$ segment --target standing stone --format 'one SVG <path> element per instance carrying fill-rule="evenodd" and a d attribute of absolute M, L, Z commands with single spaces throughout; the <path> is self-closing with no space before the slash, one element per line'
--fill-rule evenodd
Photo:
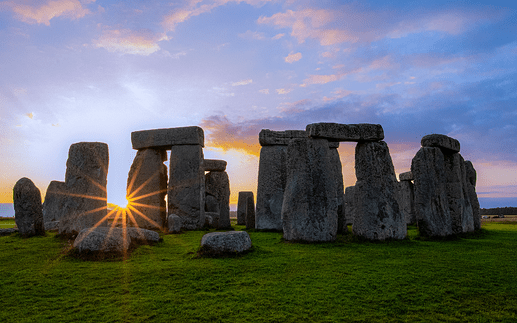
<path fill-rule="evenodd" d="M 347 229 L 345 217 L 344 196 L 344 185 L 342 171 L 342 166 L 338 150 L 335 148 L 330 148 L 330 155 L 331 169 L 332 175 L 336 183 L 335 182 L 337 193 L 337 203 L 338 225 L 338 233 L 346 233 Z"/>
<path fill-rule="evenodd" d="M 350 187 L 346 187 L 344 197 L 345 218 L 345 222 L 344 225 L 352 225 L 355 217 L 356 212 L 354 203 L 355 199 L 355 186 L 348 186 Z"/>
<path fill-rule="evenodd" d="M 474 226 L 473 215 L 467 188 L 466 173 L 465 165 L 463 157 L 458 153 L 448 154 L 444 153 L 447 185 L 446 184 L 448 202 L 452 223 L 452 228 L 453 234 L 457 234 L 461 233 L 474 231 Z"/>
<path fill-rule="evenodd" d="M 447 184 L 444 155 L 440 149 L 436 147 L 422 147 L 412 160 L 411 171 L 414 177 L 415 201 L 415 210 L 419 231 L 422 236 L 429 237 L 442 237 L 452 235 L 452 221 L 448 205 L 447 192 Z"/>
<path fill-rule="evenodd" d="M 149 148 L 138 150 L 130 169 L 127 182 L 127 191 L 129 224 L 145 229 L 153 229 L 164 230 L 166 223 L 166 205 L 165 196 L 167 192 L 167 168 L 163 163 L 167 158 L 166 150 Z"/>
<path fill-rule="evenodd" d="M 354 204 L 356 208 L 356 212 L 353 224 L 353 232 L 357 235 L 372 240 L 399 239 L 404 239 L 407 234 L 406 220 L 400 211 L 399 205 L 396 198 L 397 185 L 397 181 L 392 161 L 387 144 L 382 141 L 378 142 L 359 142 L 356 147 L 355 154 L 355 165 L 357 181 L 355 187 L 355 197 Z"/>
<path fill-rule="evenodd" d="M 399 205 L 400 210 L 406 220 L 406 224 L 416 224 L 416 218 L 414 210 L 414 184 L 410 181 L 405 181 L 401 180 L 401 181 L 397 183 L 398 187 L 397 198 Z"/>
<path fill-rule="evenodd" d="M 65 177 L 66 190 L 68 194 L 63 210 L 63 214 L 59 226 L 59 233 L 67 235 L 76 235 L 85 228 L 107 225 L 107 193 L 106 189 L 109 158 L 108 146 L 104 143 L 94 142 L 81 142 L 70 146 Z"/>
<path fill-rule="evenodd" d="M 256 224 L 255 217 L 256 219 L 255 208 L 254 198 L 253 194 L 247 196 L 246 209 L 246 229 L 255 229 L 256 225 Z"/>
<path fill-rule="evenodd" d="M 209 171 L 205 176 L 205 185 L 206 193 L 214 196 L 218 205 L 218 209 L 219 215 L 217 223 L 215 223 L 215 228 L 220 229 L 226 229 L 231 228 L 230 217 L 230 208 L 229 204 L 230 196 L 230 189 L 229 178 L 227 172 L 223 171 Z"/>
<path fill-rule="evenodd" d="M 168 217 L 167 223 L 168 225 L 168 232 L 171 233 L 177 233 L 181 232 L 182 225 L 180 217 L 174 214 L 170 214 Z"/>
<path fill-rule="evenodd" d="M 66 191 L 66 186 L 65 182 L 57 181 L 51 181 L 46 191 L 45 200 L 43 204 L 43 215 L 44 223 L 58 221 L 63 217 L 63 210 L 65 202 L 67 198 Z"/>
<path fill-rule="evenodd" d="M 271 230 L 282 231 L 282 222 L 281 213 L 287 174 L 286 163 L 287 146 L 276 145 L 274 146 L 262 146 L 260 154 L 257 193 L 256 218 L 256 225 L 257 229 L 266 230 Z"/>
<path fill-rule="evenodd" d="M 307 138 L 305 139 L 293 139 L 289 144 L 287 154 L 287 179 L 283 202 L 282 213 L 284 239 L 288 240 L 313 242 L 334 241 L 338 230 L 337 197 L 336 181 L 333 175 L 330 149 L 327 140 Z"/>
<path fill-rule="evenodd" d="M 247 210 L 248 198 L 250 195 L 253 199 L 253 192 L 249 191 L 242 191 L 244 192 L 239 192 L 238 198 L 237 219 L 237 224 L 240 225 L 246 225 L 246 216 Z"/>
<path fill-rule="evenodd" d="M 171 147 L 171 153 L 169 166 L 170 172 L 168 190 L 168 213 L 179 215 L 182 219 L 183 229 L 190 230 L 201 229 L 205 223 L 205 171 L 203 163 L 204 159 L 202 145 L 176 145 Z"/>
<path fill-rule="evenodd" d="M 24 177 L 17 181 L 13 189 L 13 198 L 15 213 L 15 222 L 19 230 L 19 232 L 22 236 L 27 237 L 38 235 L 44 235 L 45 233 L 43 218 L 41 196 L 40 190 L 38 189 L 30 179 Z"/>
<path fill-rule="evenodd" d="M 472 206 L 473 214 L 474 230 L 479 230 L 481 227 L 481 219 L 480 206 L 475 188 L 476 184 L 477 176 L 475 169 L 470 161 L 465 161 L 466 174 L 467 180 L 467 193 L 469 197 Z"/>

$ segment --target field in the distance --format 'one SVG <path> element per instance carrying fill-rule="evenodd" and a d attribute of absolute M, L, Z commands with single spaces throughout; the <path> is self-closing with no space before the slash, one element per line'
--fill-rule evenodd
<path fill-rule="evenodd" d="M 88 262 L 66 256 L 66 243 L 49 232 L 47 236 L 23 239 L 16 235 L 0 237 L 0 322 L 75 322 L 79 321 L 118 322 L 338 322 L 517 322 L 517 224 L 484 223 L 482 232 L 447 241 L 429 241 L 416 239 L 417 230 L 411 227 L 408 240 L 376 243 L 358 241 L 350 236 L 340 236 L 337 242 L 322 244 L 299 244 L 282 242 L 280 233 L 250 232 L 255 251 L 240 257 L 219 259 L 196 258 L 195 254 L 204 231 L 195 231 L 177 235 L 163 235 L 164 241 L 154 246 L 141 246 L 125 261 Z"/>

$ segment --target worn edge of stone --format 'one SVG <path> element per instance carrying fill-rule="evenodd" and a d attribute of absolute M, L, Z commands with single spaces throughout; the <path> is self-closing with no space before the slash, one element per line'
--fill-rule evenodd
<path fill-rule="evenodd" d="M 314 123 L 306 126 L 306 131 L 308 136 L 314 138 L 320 138 L 327 139 L 331 141 L 357 142 L 360 141 L 379 141 L 384 139 L 384 132 L 382 126 L 379 124 L 370 124 L 368 123 L 354 124 L 324 123 Z"/>
<path fill-rule="evenodd" d="M 171 146 L 176 145 L 200 145 L 204 148 L 204 133 L 203 129 L 197 126 L 191 126 L 187 127 L 169 128 L 135 131 L 131 133 L 131 140 L 133 149 L 155 148 L 170 149 Z"/>
<path fill-rule="evenodd" d="M 297 138 L 306 138 L 307 134 L 305 130 L 295 130 L 275 131 L 267 129 L 262 129 L 259 134 L 259 142 L 261 146 L 282 145 L 288 146 L 290 140 Z"/>
<path fill-rule="evenodd" d="M 421 140 L 421 147 L 436 147 L 448 150 L 454 152 L 460 152 L 460 142 L 457 140 L 448 136 L 441 134 L 432 134 L 424 136 Z"/>
<path fill-rule="evenodd" d="M 399 176 L 399 181 L 410 181 L 414 180 L 413 174 L 410 170 L 409 172 L 400 173 Z"/>
<path fill-rule="evenodd" d="M 204 159 L 203 164 L 205 171 L 219 171 L 221 172 L 226 170 L 227 162 L 223 160 L 213 159 Z"/>

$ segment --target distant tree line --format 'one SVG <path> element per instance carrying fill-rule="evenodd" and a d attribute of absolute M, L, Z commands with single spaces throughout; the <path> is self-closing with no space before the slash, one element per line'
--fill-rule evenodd
<path fill-rule="evenodd" d="M 484 209 L 486 208 L 481 208 L 481 215 L 497 215 L 501 214 L 506 215 L 513 215 L 517 214 L 517 207 L 500 207 L 496 208 L 492 208 Z"/>

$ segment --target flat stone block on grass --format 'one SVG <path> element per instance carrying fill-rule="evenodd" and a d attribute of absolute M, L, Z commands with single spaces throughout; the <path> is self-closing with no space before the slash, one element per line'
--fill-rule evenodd
<path fill-rule="evenodd" d="M 96 228 L 87 228 L 82 230 L 78 235 L 74 242 L 73 246 L 79 250 L 79 252 L 109 252 L 122 253 L 128 250 L 131 240 L 130 236 L 128 231 L 117 227 L 112 228 L 106 227 L 98 227 Z"/>
<path fill-rule="evenodd" d="M 459 141 L 453 138 L 440 134 L 432 134 L 424 136 L 421 140 L 422 147 L 437 147 L 448 150 L 450 152 L 456 152 L 456 153 L 460 151 L 460 145 Z"/>
<path fill-rule="evenodd" d="M 133 227 L 128 227 L 127 230 L 130 237 L 132 241 L 135 241 L 141 244 L 156 243 L 160 241 L 160 237 L 158 233 L 154 231 L 146 229 Z"/>
<path fill-rule="evenodd" d="M 204 134 L 203 129 L 197 126 L 192 126 L 188 127 L 183 127 L 160 129 L 137 131 L 131 133 L 132 149 L 155 148 L 170 149 L 171 146 L 176 145 L 199 145 L 204 147 Z"/>
<path fill-rule="evenodd" d="M 384 139 L 384 134 L 382 126 L 378 124 L 349 124 L 327 123 L 316 123 L 307 125 L 306 130 L 309 137 L 326 139 L 334 141 L 356 142 L 363 141 L 379 141 Z"/>
<path fill-rule="evenodd" d="M 251 239 L 248 233 L 244 231 L 231 231 L 227 232 L 214 232 L 206 234 L 202 237 L 201 242 L 201 246 L 204 252 L 211 254 L 240 253 L 249 250 L 252 246 Z"/>

